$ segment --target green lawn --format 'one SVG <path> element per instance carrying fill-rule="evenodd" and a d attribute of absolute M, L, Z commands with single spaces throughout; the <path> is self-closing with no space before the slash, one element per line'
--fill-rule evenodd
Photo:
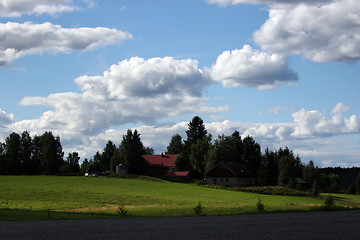
<path fill-rule="evenodd" d="M 123 205 L 128 211 L 126 216 L 133 217 L 194 216 L 193 208 L 200 202 L 204 208 L 203 213 L 207 215 L 219 215 L 253 213 L 257 212 L 256 204 L 260 198 L 265 205 L 265 212 L 302 211 L 316 210 L 323 204 L 324 200 L 315 198 L 305 197 L 277 196 L 238 192 L 226 190 L 207 188 L 191 184 L 175 183 L 149 178 L 130 179 L 126 178 L 102 178 L 39 176 L 0 176 L 0 220 L 8 220 L 31 219 L 31 214 L 42 216 L 33 219 L 53 218 L 59 219 L 99 218 L 106 217 L 120 217 L 117 213 L 119 206 Z M 355 196 L 340 194 L 335 196 L 339 205 L 346 207 L 360 207 L 360 196 Z M 65 213 L 72 213 L 65 216 L 59 216 Z M 18 217 L 11 218 L 12 213 Z"/>

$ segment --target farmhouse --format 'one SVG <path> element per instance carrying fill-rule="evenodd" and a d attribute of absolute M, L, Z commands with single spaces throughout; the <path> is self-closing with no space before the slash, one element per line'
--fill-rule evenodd
<path fill-rule="evenodd" d="M 207 184 L 211 184 L 231 186 L 250 186 L 255 185 L 255 178 L 254 174 L 249 171 L 245 166 L 241 164 L 237 164 L 230 162 L 222 162 L 216 165 L 216 166 L 206 173 L 206 177 L 205 179 Z"/>
<path fill-rule="evenodd" d="M 148 165 L 145 170 L 145 174 L 150 176 L 159 177 L 187 177 L 189 173 L 188 171 L 175 171 L 174 169 L 175 163 L 176 157 L 177 159 L 178 154 L 163 154 L 159 155 L 144 155 L 142 156 L 147 163 Z"/>

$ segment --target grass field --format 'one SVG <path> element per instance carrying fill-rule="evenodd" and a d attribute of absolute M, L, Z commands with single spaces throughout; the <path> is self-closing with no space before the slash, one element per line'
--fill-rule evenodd
<path fill-rule="evenodd" d="M 175 183 L 149 178 L 139 178 L 135 179 L 125 178 L 102 178 L 39 176 L 0 176 L 0 220 L 72 219 L 95 218 L 114 218 L 121 217 L 117 212 L 120 206 L 124 206 L 127 211 L 126 217 L 154 217 L 177 216 L 191 216 L 195 214 L 193 209 L 200 201 L 203 208 L 203 215 L 220 215 L 257 213 L 256 205 L 259 199 L 264 203 L 265 212 L 310 211 L 320 210 L 324 200 L 319 198 L 263 195 L 202 187 L 191 184 Z M 360 208 L 360 196 L 355 196 L 335 193 L 336 205 L 347 208 Z"/>

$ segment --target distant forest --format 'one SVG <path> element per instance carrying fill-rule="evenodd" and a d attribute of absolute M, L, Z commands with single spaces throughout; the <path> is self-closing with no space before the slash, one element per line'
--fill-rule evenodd
<path fill-rule="evenodd" d="M 186 132 L 187 139 L 183 140 L 179 134 L 175 134 L 171 139 L 167 148 L 166 154 L 179 154 L 175 162 L 175 170 L 180 171 L 190 171 L 190 176 L 194 179 L 203 179 L 206 172 L 221 162 L 230 162 L 243 164 L 255 175 L 257 184 L 263 186 L 283 186 L 300 189 L 312 189 L 315 193 L 321 190 L 330 192 L 343 191 L 353 194 L 360 194 L 360 167 L 344 168 L 319 168 L 311 161 L 306 164 L 302 163 L 301 158 L 286 147 L 273 151 L 266 148 L 262 154 L 260 145 L 250 136 L 243 138 L 237 130 L 229 136 L 221 135 L 214 140 L 211 134 L 208 134 L 202 119 L 196 115 L 188 124 L 188 128 Z M 90 159 L 85 159 L 79 164 L 80 158 L 77 152 L 69 153 L 65 160 L 59 136 L 55 136 L 50 132 L 46 132 L 40 136 L 31 137 L 29 132 L 25 131 L 21 134 L 13 133 L 6 138 L 4 143 L 0 143 L 0 174 L 11 175 L 37 175 L 41 174 L 52 175 L 83 175 L 86 171 L 115 173 L 115 167 L 121 163 L 128 167 L 129 173 L 136 174 L 143 174 L 146 164 L 141 155 L 148 154 L 154 154 L 154 149 L 144 146 L 137 130 L 128 130 L 118 147 L 112 141 L 108 141 L 102 152 L 98 152 Z"/>

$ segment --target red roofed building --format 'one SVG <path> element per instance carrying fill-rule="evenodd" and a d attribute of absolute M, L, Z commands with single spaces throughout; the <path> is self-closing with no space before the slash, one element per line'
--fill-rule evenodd
<path fill-rule="evenodd" d="M 187 177 L 189 172 L 187 171 L 178 172 L 174 171 L 175 162 L 178 155 L 179 154 L 162 154 L 160 155 L 144 155 L 142 156 L 147 163 L 148 165 L 145 171 L 145 174 L 150 176 L 159 177 Z"/>

